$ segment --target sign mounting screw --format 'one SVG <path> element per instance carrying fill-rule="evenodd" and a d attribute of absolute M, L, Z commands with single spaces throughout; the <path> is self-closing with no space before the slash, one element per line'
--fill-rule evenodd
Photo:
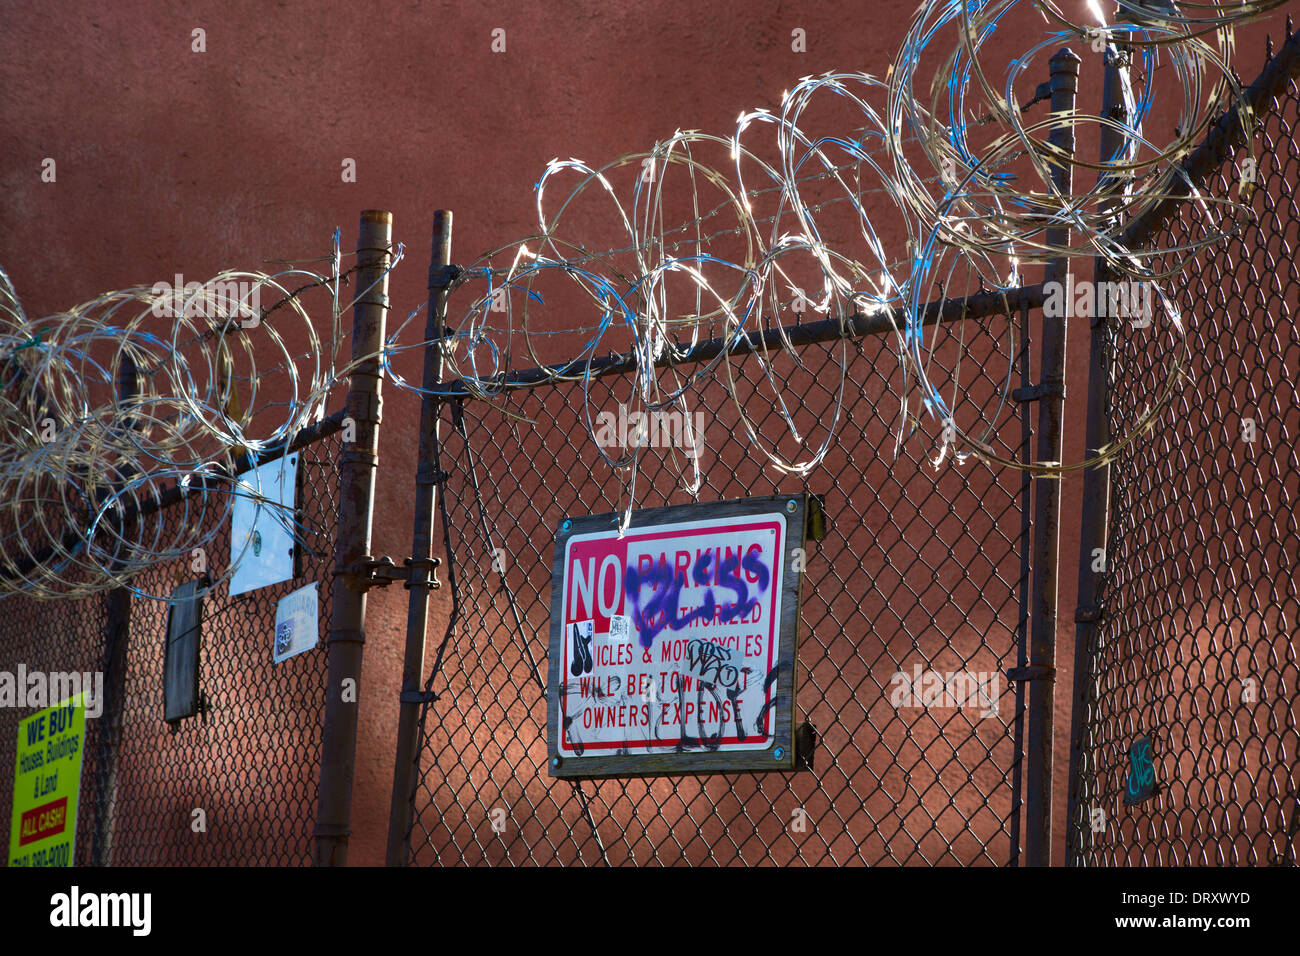
<path fill-rule="evenodd" d="M 781 747 L 777 747 L 773 752 L 774 761 L 775 760 L 779 761 L 784 759 L 785 755 L 785 750 Z"/>
<path fill-rule="evenodd" d="M 561 526 L 561 531 L 566 533 L 570 531 L 572 527 L 572 519 L 565 519 Z"/>
<path fill-rule="evenodd" d="M 794 514 L 797 508 L 797 502 L 793 499 L 789 499 L 786 504 L 786 511 L 790 514 Z"/>
<path fill-rule="evenodd" d="M 562 765 L 562 757 L 556 756 L 552 758 L 551 763 L 552 768 L 557 769 Z"/>

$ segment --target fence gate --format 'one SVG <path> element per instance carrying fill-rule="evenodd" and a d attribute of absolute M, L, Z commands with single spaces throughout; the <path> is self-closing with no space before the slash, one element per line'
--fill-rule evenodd
<path fill-rule="evenodd" d="M 806 492 L 822 495 L 829 524 L 825 539 L 811 544 L 803 587 L 796 722 L 808 721 L 818 734 L 811 769 L 790 775 L 746 773 L 576 782 L 551 779 L 546 764 L 546 664 L 554 536 L 563 518 L 621 510 L 623 481 L 590 447 L 581 380 L 535 385 L 536 374 L 521 372 L 494 402 L 443 387 L 438 466 L 452 609 L 451 628 L 430 640 L 409 826 L 397 835 L 408 862 L 416 864 L 839 863 L 1008 864 L 1019 858 L 1024 683 L 1008 684 L 1006 671 L 1022 665 L 1028 587 L 1029 483 L 1018 470 L 931 468 L 935 448 L 912 442 L 893 460 L 898 368 L 892 336 L 863 333 L 843 340 L 825 324 L 794 327 L 801 364 L 770 355 L 798 422 L 829 418 L 840 373 L 839 349 L 848 350 L 844 428 L 826 463 L 805 482 L 784 480 L 761 465 L 719 384 L 693 390 L 687 405 L 711 410 L 704 440 L 707 472 L 698 501 Z M 985 299 L 950 307 L 935 330 L 946 367 L 1027 370 L 1026 310 Z M 996 449 L 1007 458 L 1026 455 L 1032 432 L 1019 404 L 998 401 L 1005 383 L 970 373 L 960 411 L 1021 442 Z M 981 674 L 991 699 L 977 706 L 927 709 L 891 695 L 922 672 Z M 637 507 L 683 504 L 681 449 L 647 449 L 637 481 Z M 627 361 L 599 362 L 591 387 L 592 409 L 615 409 L 629 393 Z M 755 416 L 760 434 L 778 421 L 752 354 L 729 358 L 742 395 L 771 409 L 771 419 Z"/>

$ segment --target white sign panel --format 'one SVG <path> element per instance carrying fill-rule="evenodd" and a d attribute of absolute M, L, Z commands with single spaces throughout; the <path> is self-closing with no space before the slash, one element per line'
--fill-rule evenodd
<path fill-rule="evenodd" d="M 295 496 L 297 484 L 297 454 L 292 454 L 240 474 L 241 487 L 235 494 L 231 517 L 231 562 L 235 569 L 230 579 L 231 596 L 292 579 L 294 571 L 294 539 L 291 530 L 295 517 Z"/>
<path fill-rule="evenodd" d="M 283 597 L 277 605 L 273 651 L 273 661 L 277 663 L 318 646 L 318 582 L 313 582 Z"/>

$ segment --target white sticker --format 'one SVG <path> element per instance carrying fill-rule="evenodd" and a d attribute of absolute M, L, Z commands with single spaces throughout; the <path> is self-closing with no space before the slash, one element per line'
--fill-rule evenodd
<path fill-rule="evenodd" d="M 283 597 L 277 604 L 273 651 L 273 662 L 278 663 L 290 657 L 316 647 L 318 643 L 318 582 L 311 583 Z"/>
<path fill-rule="evenodd" d="M 229 594 L 233 596 L 292 579 L 294 575 L 294 534 L 297 455 L 290 456 L 241 473 L 231 508 L 231 561 L 234 568 L 229 581 Z"/>
<path fill-rule="evenodd" d="M 610 619 L 609 640 L 613 643 L 624 643 L 629 641 L 631 636 L 631 618 L 621 614 L 613 614 Z"/>

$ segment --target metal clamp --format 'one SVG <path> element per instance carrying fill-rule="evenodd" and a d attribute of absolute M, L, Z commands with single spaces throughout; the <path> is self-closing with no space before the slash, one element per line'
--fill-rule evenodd
<path fill-rule="evenodd" d="M 439 698 L 438 694 L 431 691 L 420 691 L 402 691 L 399 695 L 399 702 L 404 703 L 431 703 L 436 702 Z"/>
<path fill-rule="evenodd" d="M 350 396 L 346 414 L 357 422 L 367 422 L 378 424 L 382 422 L 383 401 L 382 394 L 375 392 L 359 392 Z"/>
<path fill-rule="evenodd" d="M 464 269 L 457 265 L 450 264 L 430 269 L 428 281 L 428 290 L 445 290 L 449 292 L 463 282 L 467 277 Z"/>
<path fill-rule="evenodd" d="M 1094 622 L 1102 618 L 1102 610 L 1096 606 L 1091 606 L 1081 605 L 1077 607 L 1074 618 L 1076 623 L 1083 623 Z"/>
<path fill-rule="evenodd" d="M 416 479 L 416 485 L 441 485 L 451 476 L 450 472 L 435 468 L 432 462 L 421 462 L 417 468 Z"/>
<path fill-rule="evenodd" d="M 1012 398 L 1018 402 L 1028 402 L 1040 400 L 1043 396 L 1058 396 L 1062 398 L 1066 397 L 1066 388 L 1064 383 L 1044 383 L 1015 389 L 1012 393 Z"/>
<path fill-rule="evenodd" d="M 1029 666 L 1010 669 L 1006 672 L 1007 678 L 1013 682 L 1038 680 L 1055 681 L 1056 667 L 1041 665 L 1029 665 Z"/>
<path fill-rule="evenodd" d="M 1045 81 L 1037 85 L 1033 98 L 1021 106 L 1021 113 L 1027 112 L 1033 106 L 1040 102 L 1050 100 L 1053 91 L 1053 87 L 1051 81 Z"/>
<path fill-rule="evenodd" d="M 405 558 L 403 563 L 407 570 L 404 588 L 408 590 L 416 586 L 423 586 L 430 589 L 438 589 L 442 586 L 435 574 L 442 561 L 434 556 L 426 559 Z M 423 573 L 417 575 L 417 568 Z"/>
<path fill-rule="evenodd" d="M 343 577 L 346 588 L 363 593 L 374 587 L 385 587 L 396 581 L 402 581 L 407 589 L 420 585 L 433 589 L 440 588 L 441 583 L 436 576 L 436 569 L 441 563 L 439 558 L 419 559 L 405 558 L 402 568 L 395 565 L 391 558 L 385 556 L 377 559 L 369 555 L 364 555 L 345 570 L 335 572 L 336 576 Z M 421 569 L 420 575 L 415 573 L 417 568 Z"/>

